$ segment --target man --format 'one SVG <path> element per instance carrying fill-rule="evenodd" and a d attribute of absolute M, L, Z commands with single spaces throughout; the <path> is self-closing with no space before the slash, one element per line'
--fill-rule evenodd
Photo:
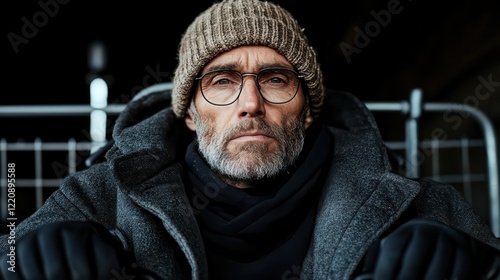
<path fill-rule="evenodd" d="M 272 3 L 253 0 L 228 0 L 216 3 L 197 17 L 184 34 L 180 44 L 172 92 L 155 92 L 136 98 L 118 118 L 113 133 L 114 144 L 106 154 L 106 161 L 67 177 L 61 186 L 40 209 L 16 228 L 15 273 L 8 270 L 11 256 L 7 235 L 0 239 L 2 276 L 7 279 L 108 279 L 122 277 L 146 279 L 483 279 L 498 277 L 500 242 L 467 203 L 452 187 L 425 180 L 411 180 L 394 173 L 373 118 L 361 102 L 348 93 L 325 91 L 316 54 L 299 25 L 287 11 Z"/>

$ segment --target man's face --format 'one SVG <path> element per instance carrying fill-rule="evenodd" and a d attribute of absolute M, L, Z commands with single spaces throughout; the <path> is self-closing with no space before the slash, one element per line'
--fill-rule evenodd
<path fill-rule="evenodd" d="M 298 156 L 303 146 L 305 129 L 312 123 L 312 117 L 306 103 L 306 99 L 300 86 L 296 95 L 290 102 L 282 104 L 273 104 L 264 100 L 260 94 L 254 76 L 246 76 L 243 81 L 243 86 L 240 96 L 234 103 L 224 106 L 218 106 L 208 103 L 204 98 L 197 84 L 193 102 L 185 119 L 188 127 L 196 133 L 200 152 L 214 171 L 220 175 L 222 179 L 237 187 L 247 187 L 251 182 L 276 175 L 292 164 Z M 214 69 L 230 69 L 245 73 L 257 73 L 264 68 L 275 67 L 293 68 L 286 58 L 270 48 L 262 46 L 242 46 L 221 54 L 208 63 L 200 73 L 203 74 Z"/>

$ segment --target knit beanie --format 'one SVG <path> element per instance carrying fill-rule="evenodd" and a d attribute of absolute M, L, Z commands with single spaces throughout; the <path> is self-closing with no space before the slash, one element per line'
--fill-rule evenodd
<path fill-rule="evenodd" d="M 172 107 L 177 117 L 184 117 L 189 103 L 195 78 L 206 64 L 218 55 L 224 52 L 240 46 L 251 45 L 262 45 L 272 48 L 285 57 L 294 67 L 299 74 L 303 75 L 310 99 L 311 112 L 314 119 L 318 117 L 324 94 L 322 73 L 317 59 L 315 50 L 309 45 L 306 37 L 298 23 L 288 11 L 274 3 L 257 0 L 223 0 L 214 4 L 196 17 L 182 36 L 178 50 L 178 65 L 174 73 L 172 95 Z"/>

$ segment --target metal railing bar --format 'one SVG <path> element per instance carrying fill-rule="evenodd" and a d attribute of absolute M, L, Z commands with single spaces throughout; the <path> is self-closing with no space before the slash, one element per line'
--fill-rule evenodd
<path fill-rule="evenodd" d="M 88 105 L 4 105 L 0 107 L 0 117 L 41 117 L 45 116 L 47 117 L 70 116 L 86 116 L 96 109 Z M 126 106 L 125 104 L 109 104 L 108 106 L 99 110 L 104 110 L 107 114 L 116 115 L 123 111 Z"/>
<path fill-rule="evenodd" d="M 32 178 L 30 179 L 17 179 L 16 182 L 16 188 L 36 188 L 36 185 L 39 184 L 44 187 L 56 187 L 56 188 L 60 187 L 60 184 L 63 179 L 49 179 L 45 178 L 45 179 Z M 2 189 L 6 189 L 6 185 L 2 184 Z"/>
<path fill-rule="evenodd" d="M 42 182 L 43 178 L 42 171 L 42 152 L 41 148 L 42 144 L 40 139 L 38 138 L 36 139 L 35 140 L 35 147 L 34 151 L 35 157 L 35 191 L 36 189 L 35 195 L 36 207 L 37 209 L 42 206 L 43 202 L 43 191 L 42 186 L 43 188 Z"/>
<path fill-rule="evenodd" d="M 70 138 L 67 145 L 68 155 L 68 167 L 69 173 L 73 173 L 76 172 L 76 152 L 77 148 L 76 147 L 77 144 L 75 140 L 76 139 Z"/>
<path fill-rule="evenodd" d="M 404 115 L 408 113 L 410 109 L 410 106 L 408 101 L 402 101 L 400 102 L 365 102 L 365 104 L 370 111 L 375 112 L 398 112 Z"/>
<path fill-rule="evenodd" d="M 7 191 L 8 182 L 6 178 L 7 178 L 7 169 L 8 171 L 7 164 L 8 166 L 7 159 L 7 143 L 5 139 L 0 139 L 0 161 L 1 161 L 0 165 L 2 168 L 1 173 L 0 188 L 1 186 L 0 193 L 1 200 L 0 205 L 2 206 L 0 210 L 0 214 L 3 222 L 7 220 L 7 204 L 6 206 L 7 198 Z"/>
<path fill-rule="evenodd" d="M 468 142 L 467 138 L 462 138 L 461 152 L 462 158 L 462 173 L 461 171 L 463 178 L 462 177 L 463 185 L 463 191 L 464 195 L 468 201 L 472 204 L 472 194 L 470 174 L 470 168 L 469 155 Z"/>
<path fill-rule="evenodd" d="M 67 151 L 68 147 L 68 142 L 46 142 L 41 145 L 40 149 L 43 151 Z M 20 143 L 6 143 L 6 149 L 10 151 L 31 151 L 35 149 L 35 145 L 32 141 L 28 143 L 22 142 Z M 92 142 L 76 142 L 74 148 L 76 151 L 89 150 L 92 146 Z"/>

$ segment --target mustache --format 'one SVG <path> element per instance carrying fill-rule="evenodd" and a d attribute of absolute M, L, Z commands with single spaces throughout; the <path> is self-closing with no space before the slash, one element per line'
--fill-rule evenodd
<path fill-rule="evenodd" d="M 239 122 L 234 126 L 229 128 L 224 135 L 224 140 L 226 141 L 232 138 L 236 135 L 249 130 L 257 130 L 262 132 L 274 138 L 278 138 L 279 132 L 278 134 L 279 128 L 272 125 L 267 124 L 264 120 L 260 119 L 253 118 L 251 119 L 246 119 Z"/>

